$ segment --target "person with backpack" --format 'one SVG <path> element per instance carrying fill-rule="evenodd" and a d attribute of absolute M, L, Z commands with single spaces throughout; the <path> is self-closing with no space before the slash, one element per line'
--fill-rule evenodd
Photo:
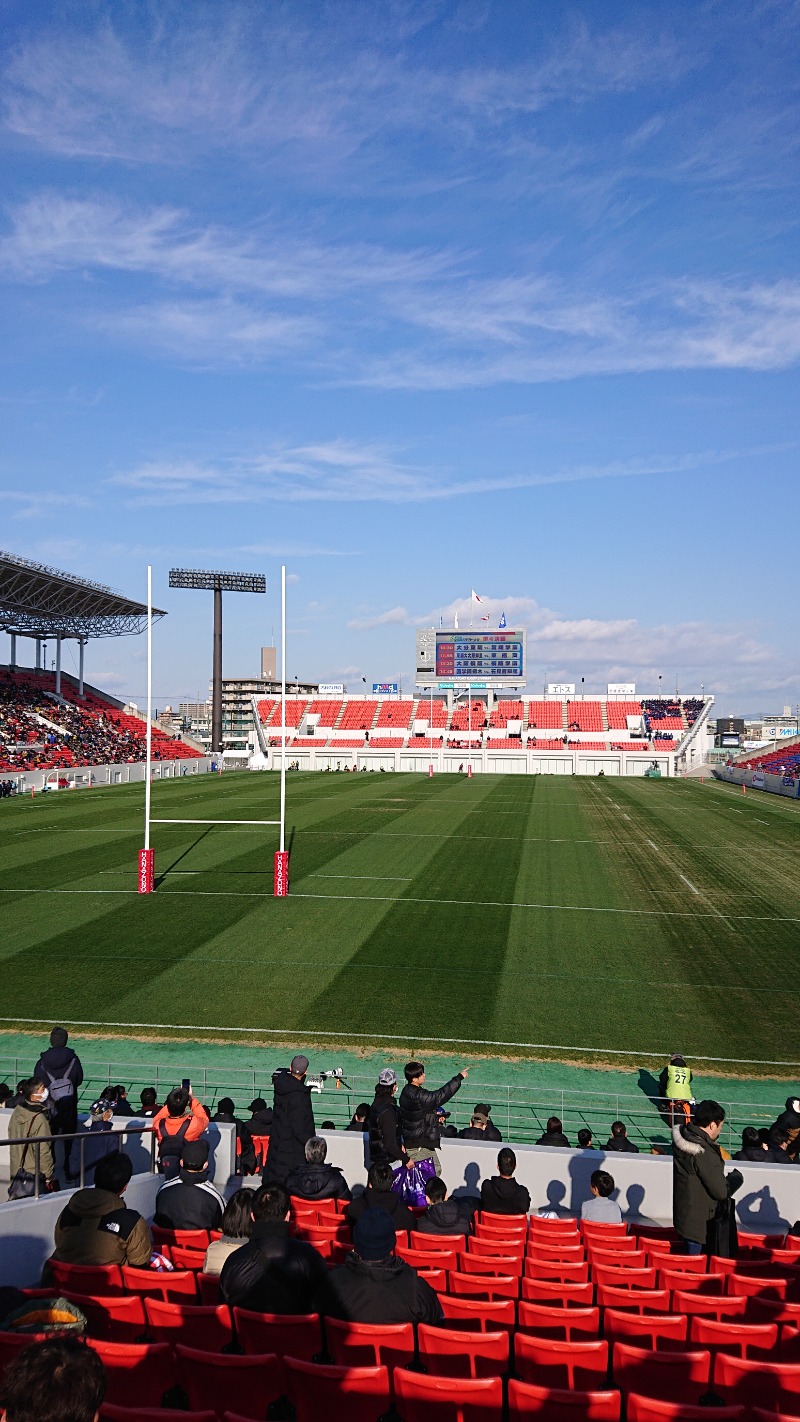
<path fill-rule="evenodd" d="M 54 1027 L 50 1034 L 50 1047 L 41 1054 L 34 1069 L 34 1078 L 45 1085 L 49 1092 L 51 1132 L 53 1136 L 76 1134 L 78 1127 L 77 1118 L 78 1092 L 84 1078 L 81 1061 L 73 1049 L 67 1046 L 68 1032 L 62 1027 Z M 63 1142 L 65 1175 L 67 1179 L 75 1179 L 78 1173 L 70 1168 L 74 1142 L 67 1140 Z"/>
<path fill-rule="evenodd" d="M 169 1091 L 164 1105 L 153 1118 L 153 1128 L 158 1144 L 159 1168 L 167 1178 L 174 1178 L 179 1174 L 184 1145 L 199 1139 L 207 1129 L 209 1117 L 199 1100 L 182 1086 Z"/>

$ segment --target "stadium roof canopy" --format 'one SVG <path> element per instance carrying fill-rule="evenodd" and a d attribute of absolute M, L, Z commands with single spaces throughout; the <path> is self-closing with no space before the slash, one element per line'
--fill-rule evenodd
<path fill-rule="evenodd" d="M 84 639 L 127 635 L 141 633 L 147 625 L 147 607 L 107 587 L 0 550 L 0 628 L 7 632 L 34 638 L 52 637 L 59 634 L 63 637 Z M 153 619 L 162 618 L 166 613 L 153 608 Z"/>

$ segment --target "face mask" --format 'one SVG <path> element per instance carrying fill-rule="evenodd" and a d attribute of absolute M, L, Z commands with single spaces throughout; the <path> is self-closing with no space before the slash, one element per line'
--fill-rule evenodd
<path fill-rule="evenodd" d="M 42 1091 L 40 1096 L 35 1099 L 35 1104 L 45 1104 L 49 1098 L 49 1089 L 45 1088 Z"/>

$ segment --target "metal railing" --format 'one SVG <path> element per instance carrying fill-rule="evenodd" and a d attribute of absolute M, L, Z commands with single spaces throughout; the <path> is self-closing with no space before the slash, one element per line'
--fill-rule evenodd
<path fill-rule="evenodd" d="M 55 1147 L 58 1142 L 78 1142 L 79 1158 L 78 1188 L 84 1188 L 86 1179 L 86 1148 L 88 1144 L 95 1144 L 102 1139 L 117 1138 L 117 1152 L 122 1151 L 122 1137 L 150 1135 L 150 1173 L 156 1173 L 156 1139 L 152 1126 L 131 1126 L 99 1132 L 83 1131 L 33 1137 L 11 1137 L 0 1141 L 0 1147 L 18 1146 L 32 1148 L 34 1155 L 34 1191 L 32 1196 L 23 1198 L 41 1198 L 40 1182 L 42 1178 L 40 1164 L 42 1146 L 51 1147 L 55 1164 Z M 18 1168 L 26 1168 L 27 1155 L 23 1153 L 22 1162 Z M 94 1161 L 89 1168 L 93 1168 L 100 1161 Z"/>

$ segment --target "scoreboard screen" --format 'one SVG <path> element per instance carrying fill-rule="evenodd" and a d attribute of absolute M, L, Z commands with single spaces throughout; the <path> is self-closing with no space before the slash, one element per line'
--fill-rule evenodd
<path fill-rule="evenodd" d="M 495 631 L 428 630 L 417 633 L 417 680 L 427 684 L 468 682 L 488 685 L 521 684 L 525 679 L 525 634 L 523 630 L 507 628 Z"/>

